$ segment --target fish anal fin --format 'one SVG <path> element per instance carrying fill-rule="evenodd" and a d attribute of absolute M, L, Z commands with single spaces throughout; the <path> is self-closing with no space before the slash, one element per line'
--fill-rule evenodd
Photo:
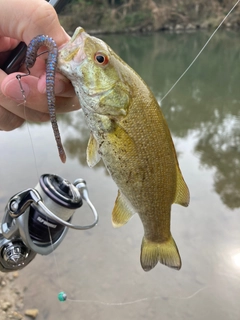
<path fill-rule="evenodd" d="M 141 252 L 141 256 L 140 258 L 142 267 L 144 271 L 149 271 L 156 266 L 157 263 L 159 262 L 167 266 L 175 269 L 178 270 L 181 268 L 181 259 L 176 245 L 174 240 L 171 235 L 167 241 L 163 242 L 155 242 L 148 240 L 144 237 L 142 241 Z"/>
<path fill-rule="evenodd" d="M 178 166 L 177 169 L 177 184 L 175 197 L 174 202 L 175 203 L 179 204 L 186 207 L 189 205 L 190 197 L 189 189 L 188 188 L 180 170 Z"/>
<path fill-rule="evenodd" d="M 87 151 L 87 162 L 89 167 L 94 167 L 100 160 L 100 156 L 98 152 L 98 146 L 97 142 L 92 133 L 91 132 L 90 137 L 88 142 Z"/>
<path fill-rule="evenodd" d="M 128 222 L 134 214 L 135 213 L 130 203 L 126 197 L 119 191 L 118 190 L 118 195 L 116 201 L 115 200 L 115 205 L 113 209 L 112 216 L 112 223 L 115 228 L 120 227 Z"/>

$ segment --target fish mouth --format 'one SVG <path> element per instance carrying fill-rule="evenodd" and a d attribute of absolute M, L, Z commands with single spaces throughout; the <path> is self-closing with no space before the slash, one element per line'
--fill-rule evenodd
<path fill-rule="evenodd" d="M 88 35 L 82 27 L 78 27 L 75 31 L 72 37 L 69 42 L 63 45 L 59 48 L 58 62 L 58 66 L 60 70 L 62 68 L 60 67 L 66 63 L 69 63 L 74 62 L 79 64 L 80 63 L 86 58 L 86 55 L 84 51 L 84 44 L 85 40 L 88 36 Z"/>

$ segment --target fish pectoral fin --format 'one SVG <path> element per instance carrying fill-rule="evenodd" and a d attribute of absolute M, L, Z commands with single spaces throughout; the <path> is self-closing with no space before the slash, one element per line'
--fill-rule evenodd
<path fill-rule="evenodd" d="M 141 251 L 141 255 L 140 259 L 142 267 L 144 271 L 149 271 L 156 266 L 157 263 L 159 262 L 167 266 L 175 269 L 178 270 L 181 268 L 181 259 L 176 245 L 174 240 L 170 234 L 170 238 L 167 241 L 158 243 L 159 242 L 155 242 L 148 240 L 144 237 L 142 241 Z"/>
<path fill-rule="evenodd" d="M 181 172 L 178 166 L 177 169 L 177 184 L 175 198 L 173 203 L 176 203 L 186 207 L 189 205 L 190 197 L 189 189 L 188 188 L 185 181 L 184 180 Z"/>
<path fill-rule="evenodd" d="M 115 200 L 115 205 L 113 209 L 112 216 L 112 223 L 115 228 L 120 227 L 127 223 L 135 213 L 128 199 L 119 191 L 118 190 L 118 195 L 116 201 Z"/>
<path fill-rule="evenodd" d="M 90 137 L 88 142 L 87 151 L 87 162 L 89 167 L 94 167 L 100 160 L 101 159 L 99 154 L 98 151 L 98 146 L 97 142 L 92 133 L 91 132 Z"/>

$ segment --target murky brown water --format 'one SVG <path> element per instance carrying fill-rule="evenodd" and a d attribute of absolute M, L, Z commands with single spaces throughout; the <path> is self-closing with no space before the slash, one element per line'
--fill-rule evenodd
<path fill-rule="evenodd" d="M 189 208 L 172 205 L 172 232 L 180 251 L 184 267 L 178 272 L 160 265 L 148 273 L 142 271 L 139 260 L 143 230 L 139 219 L 136 215 L 127 225 L 119 229 L 112 229 L 111 214 L 117 192 L 116 187 L 101 164 L 95 169 L 90 169 L 86 166 L 85 155 L 88 133 L 80 111 L 61 117 L 60 126 L 68 157 L 66 165 L 60 163 L 50 125 L 29 125 L 34 152 L 27 127 L 9 133 L 1 132 L 0 143 L 0 187 L 1 197 L 0 201 L 1 217 L 7 200 L 16 192 L 36 185 L 39 175 L 46 173 L 55 173 L 72 181 L 79 177 L 84 178 L 88 184 L 90 196 L 100 215 L 100 221 L 97 227 L 88 231 L 69 231 L 64 241 L 54 254 L 36 257 L 32 263 L 20 272 L 18 283 L 25 288 L 25 306 L 39 308 L 39 319 L 130 320 L 148 319 L 238 320 L 240 316 L 240 167 L 240 109 L 239 34 L 231 32 L 219 32 L 193 67 L 163 102 L 163 110 L 173 135 L 182 171 L 191 193 L 191 202 Z M 104 38 L 145 80 L 159 99 L 163 96 L 193 59 L 209 36 L 205 33 L 175 35 L 159 34 L 144 36 L 109 36 Z M 68 301 L 60 303 L 56 297 L 61 289 L 67 293 Z M 81 223 L 85 212 L 84 206 L 74 217 L 74 222 Z"/>

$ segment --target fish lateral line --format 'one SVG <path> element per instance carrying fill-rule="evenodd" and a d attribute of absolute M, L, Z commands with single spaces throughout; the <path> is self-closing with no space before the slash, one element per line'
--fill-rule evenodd
<path fill-rule="evenodd" d="M 62 144 L 61 137 L 57 122 L 55 106 L 55 96 L 54 92 L 55 80 L 55 76 L 57 65 L 58 53 L 58 49 L 54 39 L 46 35 L 38 35 L 31 40 L 28 46 L 25 59 L 25 63 L 28 73 L 21 75 L 19 73 L 16 77 L 19 83 L 22 94 L 24 100 L 24 104 L 26 104 L 26 96 L 21 81 L 22 77 L 30 75 L 30 69 L 34 66 L 37 57 L 43 54 L 48 53 L 46 65 L 46 91 L 48 108 L 50 116 L 50 120 L 52 127 L 60 158 L 63 163 L 67 162 L 66 161 L 66 154 L 64 148 Z M 40 47 L 45 46 L 49 49 L 44 51 L 39 54 L 37 53 Z"/>

